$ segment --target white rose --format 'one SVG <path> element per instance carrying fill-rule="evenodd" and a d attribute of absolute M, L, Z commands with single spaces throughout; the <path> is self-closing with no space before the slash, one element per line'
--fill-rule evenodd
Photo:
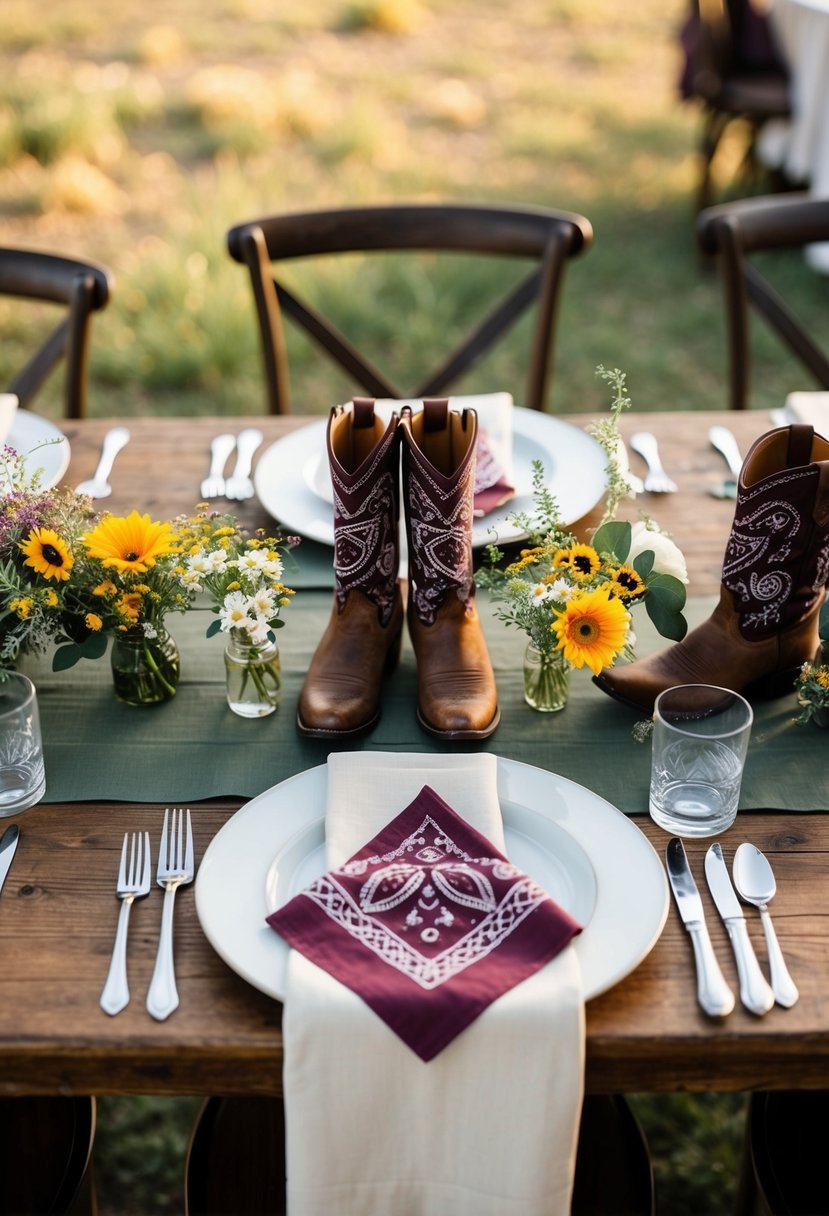
<path fill-rule="evenodd" d="M 648 529 L 643 521 L 638 521 L 632 525 L 631 536 L 631 546 L 626 564 L 632 564 L 634 559 L 641 553 L 651 550 L 654 554 L 654 563 L 653 568 L 655 572 L 671 575 L 686 585 L 689 581 L 684 556 L 676 544 L 663 533 Z"/>

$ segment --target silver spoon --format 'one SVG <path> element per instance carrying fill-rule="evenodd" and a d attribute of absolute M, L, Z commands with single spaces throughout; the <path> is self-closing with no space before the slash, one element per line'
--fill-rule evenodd
<path fill-rule="evenodd" d="M 92 479 L 82 482 L 76 486 L 76 493 L 87 495 L 93 498 L 101 498 L 108 497 L 112 492 L 112 488 L 107 479 L 111 471 L 116 456 L 127 443 L 130 437 L 130 431 L 124 427 L 116 427 L 107 432 L 104 438 L 100 460 Z"/>
<path fill-rule="evenodd" d="M 743 900 L 759 908 L 768 952 L 771 986 L 778 1004 L 788 1008 L 795 1004 L 799 997 L 799 992 L 792 979 L 785 963 L 767 906 L 776 893 L 776 882 L 770 864 L 764 854 L 752 844 L 742 843 L 736 851 L 733 864 L 733 872 L 735 887 Z"/>

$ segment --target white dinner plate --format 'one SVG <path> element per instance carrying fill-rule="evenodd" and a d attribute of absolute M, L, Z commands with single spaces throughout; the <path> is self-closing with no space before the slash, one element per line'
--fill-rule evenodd
<path fill-rule="evenodd" d="M 43 470 L 40 486 L 45 489 L 57 484 L 65 473 L 70 461 L 70 446 L 67 439 L 51 421 L 24 409 L 18 409 L 5 443 L 16 450 L 25 460 L 26 471 L 29 476 L 39 469 Z"/>
<path fill-rule="evenodd" d="M 668 888 L 661 862 L 644 834 L 622 813 L 591 791 L 554 773 L 498 757 L 498 789 L 509 856 L 585 927 L 574 943 L 581 967 L 585 1000 L 606 991 L 635 969 L 657 941 L 668 913 Z M 247 983 L 281 1001 L 289 946 L 265 923 L 267 914 L 325 871 L 324 824 L 328 769 L 323 764 L 276 785 L 243 806 L 214 837 L 199 868 L 195 893 L 197 914 L 204 933 L 220 957 Z"/>
<path fill-rule="evenodd" d="M 496 539 L 499 544 L 519 540 L 524 534 L 510 519 L 513 512 L 533 513 L 532 462 L 541 460 L 549 487 L 556 498 L 564 526 L 571 524 L 593 509 L 606 489 L 606 456 L 598 442 L 584 431 L 550 414 L 513 406 L 513 471 L 516 494 L 504 507 L 477 520 L 473 526 L 473 547 L 480 547 Z M 287 530 L 333 546 L 333 517 L 330 496 L 319 490 L 318 467 L 325 450 L 326 418 L 289 433 L 266 449 L 260 457 L 254 475 L 255 490 L 263 508 Z"/>

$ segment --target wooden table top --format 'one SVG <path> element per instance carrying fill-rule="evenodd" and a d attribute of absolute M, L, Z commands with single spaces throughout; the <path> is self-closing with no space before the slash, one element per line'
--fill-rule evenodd
<path fill-rule="evenodd" d="M 205 939 L 196 916 L 192 886 L 179 891 L 176 915 L 176 965 L 182 1006 L 164 1024 L 152 1021 L 143 1004 L 155 956 L 161 901 L 143 900 L 133 907 L 129 959 L 133 1003 L 112 1019 L 97 1004 L 109 962 L 117 912 L 113 889 L 122 830 L 147 828 L 156 841 L 162 815 L 159 805 L 73 803 L 36 806 L 21 817 L 21 844 L 0 899 L 0 1094 L 47 1093 L 281 1093 L 281 1006 L 253 989 L 226 966 Z M 635 973 L 587 1006 L 587 1088 L 597 1092 L 829 1087 L 829 815 L 751 814 L 750 839 L 768 854 L 776 873 L 779 891 L 772 908 L 779 938 L 802 996 L 793 1010 L 774 1009 L 761 1020 L 738 1008 L 721 1024 L 704 1017 L 697 1004 L 690 942 L 672 906 L 661 939 Z M 694 594 L 714 593 L 733 506 L 709 497 L 705 488 L 723 477 L 724 466 L 706 442 L 711 421 L 731 424 L 743 448 L 769 425 L 760 414 L 631 416 L 623 421 L 626 434 L 643 423 L 658 435 L 666 464 L 676 477 L 681 493 L 639 503 L 673 533 L 688 557 Z M 192 508 L 206 467 L 209 440 L 229 419 L 130 419 L 133 440 L 116 461 L 113 496 L 105 504 L 115 512 L 136 506 L 162 518 Z M 65 424 L 72 448 L 69 485 L 92 473 L 106 421 Z M 197 859 L 240 802 L 222 799 L 193 807 Z M 736 972 L 724 929 L 708 903 L 708 925 L 724 972 L 736 990 Z M 230 420 L 233 429 L 254 421 L 272 441 L 303 419 Z M 647 819 L 635 821 L 662 855 L 668 837 Z M 750 831 L 745 819 L 721 839 L 728 855 Z M 699 881 L 706 843 L 688 843 L 687 852 Z M 252 524 L 264 523 L 254 501 L 239 511 Z M 761 960 L 765 959 L 758 918 L 748 919 Z M 825 779 L 820 774 L 815 804 L 829 806 Z M 163 468 L 164 484 L 150 484 Z"/>

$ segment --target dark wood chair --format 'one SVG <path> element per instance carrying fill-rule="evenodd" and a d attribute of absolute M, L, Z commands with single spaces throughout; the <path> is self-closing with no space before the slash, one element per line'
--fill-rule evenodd
<path fill-rule="evenodd" d="M 283 314 L 304 329 L 319 346 L 364 392 L 376 397 L 415 398 L 440 396 L 477 362 L 533 302 L 536 312 L 526 393 L 520 404 L 543 410 L 549 391 L 558 302 L 566 261 L 587 249 L 592 241 L 591 223 L 580 215 L 537 207 L 449 205 L 398 205 L 279 215 L 242 224 L 229 230 L 228 245 L 232 257 L 249 269 L 260 329 L 270 413 L 290 412 L 290 394 Z M 474 332 L 411 391 L 401 389 L 370 363 L 334 325 L 274 278 L 273 263 L 332 254 L 379 252 L 452 252 L 532 261 L 531 271 L 484 319 Z M 407 319 L 400 316 L 400 333 L 405 334 Z"/>
<path fill-rule="evenodd" d="M 96 1207 L 90 1160 L 94 1138 L 96 1112 L 95 1099 L 89 1097 L 26 1096 L 0 1099 L 0 1216 L 93 1216 Z"/>
<path fill-rule="evenodd" d="M 829 199 L 812 199 L 803 194 L 767 196 L 718 205 L 701 213 L 697 221 L 697 233 L 703 252 L 717 257 L 723 284 L 730 367 L 730 407 L 742 410 L 748 406 L 750 375 L 749 304 L 762 316 L 823 389 L 829 389 L 829 357 L 814 340 L 788 304 L 750 260 L 751 255 L 761 251 L 789 248 L 802 248 L 809 243 L 829 240 Z"/>
<path fill-rule="evenodd" d="M 740 1216 L 812 1216 L 829 1211 L 829 1190 L 824 1159 L 827 1121 L 829 1117 L 829 1094 L 825 1091 L 777 1091 L 751 1094 L 747 1122 L 747 1133 L 736 1210 Z"/>
<path fill-rule="evenodd" d="M 286 1210 L 285 1122 L 282 1099 L 262 1097 L 208 1098 L 199 1114 L 190 1143 L 186 1168 L 185 1216 L 281 1216 Z M 571 1216 L 654 1216 L 655 1192 L 649 1152 L 644 1134 L 624 1097 L 589 1095 L 585 1098 L 581 1120 Z"/>
<path fill-rule="evenodd" d="M 85 415 L 87 387 L 90 320 L 92 313 L 106 307 L 113 284 L 111 273 L 103 267 L 88 262 L 22 249 L 0 248 L 0 295 L 63 305 L 66 311 L 57 325 L 6 387 L 17 395 L 22 406 L 26 407 L 61 359 L 65 359 L 64 410 L 66 418 L 79 418 Z"/>
<path fill-rule="evenodd" d="M 712 204 L 712 166 L 726 131 L 738 120 L 747 127 L 748 139 L 740 173 L 742 179 L 752 182 L 759 179 L 759 166 L 755 155 L 757 139 L 764 125 L 771 119 L 789 118 L 791 111 L 788 71 L 775 45 L 768 19 L 750 0 L 691 0 L 691 12 L 684 28 L 682 38 L 686 59 L 681 85 L 683 96 L 702 103 L 702 121 L 699 145 L 700 175 L 695 208 L 698 212 Z"/>

